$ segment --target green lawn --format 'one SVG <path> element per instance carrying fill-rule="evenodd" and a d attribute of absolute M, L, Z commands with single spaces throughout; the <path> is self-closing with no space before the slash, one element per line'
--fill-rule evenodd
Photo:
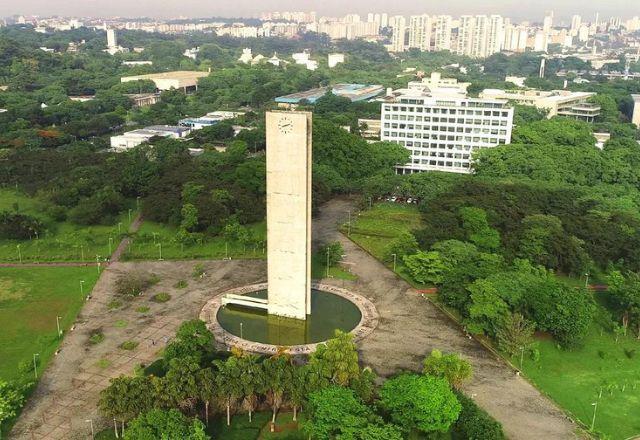
<path fill-rule="evenodd" d="M 279 413 L 276 422 L 276 432 L 270 433 L 269 423 L 271 419 L 271 413 L 267 411 L 265 412 L 258 412 L 253 415 L 252 423 L 249 422 L 247 413 L 233 416 L 229 427 L 226 426 L 226 420 L 224 416 L 218 417 L 215 421 L 211 423 L 208 432 L 214 439 L 237 440 L 269 440 L 276 439 L 299 440 L 306 440 L 306 437 L 299 431 L 297 423 L 292 421 L 292 413 L 285 412 Z M 298 421 L 304 420 L 303 414 L 299 414 Z"/>
<path fill-rule="evenodd" d="M 393 261 L 384 261 L 386 247 L 396 238 L 405 232 L 410 232 L 421 227 L 422 223 L 422 215 L 414 204 L 384 202 L 373 205 L 372 209 L 360 212 L 353 222 L 350 231 L 347 225 L 342 225 L 340 229 L 344 234 L 348 234 L 349 238 L 366 250 L 379 260 L 384 262 L 389 269 L 393 269 Z M 401 259 L 396 259 L 395 272 L 416 288 L 432 287 L 418 284 L 411 279 Z"/>
<path fill-rule="evenodd" d="M 19 212 L 34 216 L 43 222 L 46 226 L 45 232 L 40 236 L 27 240 L 0 240 L 0 262 L 10 262 L 73 261 L 95 261 L 97 255 L 105 257 L 114 250 L 121 238 L 128 230 L 130 221 L 135 215 L 134 210 L 124 212 L 118 219 L 117 223 L 113 225 L 83 226 L 76 225 L 70 222 L 57 222 L 46 214 L 48 205 L 39 199 L 27 196 L 14 190 L 0 189 L 0 211 L 8 210 L 12 211 L 17 207 Z"/>
<path fill-rule="evenodd" d="M 622 337 L 616 343 L 614 335 L 603 327 L 602 314 L 590 331 L 582 348 L 571 350 L 560 350 L 552 340 L 544 339 L 539 341 L 540 359 L 537 363 L 525 356 L 523 370 L 527 377 L 561 406 L 565 408 L 589 428 L 591 426 L 594 410 L 593 403 L 598 402 L 596 415 L 595 430 L 613 439 L 626 439 L 640 434 L 640 341 L 633 335 Z M 512 359 L 515 365 L 519 365 L 520 359 Z M 599 307 L 600 314 L 606 313 L 604 308 Z"/>
<path fill-rule="evenodd" d="M 266 258 L 266 250 L 261 245 L 245 246 L 235 242 L 228 242 L 221 236 L 206 238 L 202 244 L 182 245 L 175 240 L 177 228 L 149 221 L 145 221 L 138 232 L 133 237 L 133 242 L 123 257 L 127 260 L 140 260 L 159 259 L 161 250 L 163 259 L 172 260 L 195 259 L 221 259 L 229 257 L 234 259 L 251 258 L 261 259 Z M 260 222 L 249 226 L 257 240 L 265 241 L 266 233 L 266 222 Z"/>
<path fill-rule="evenodd" d="M 17 366 L 22 361 L 32 361 L 34 353 L 39 353 L 39 372 L 44 369 L 60 343 L 57 335 L 56 316 L 60 317 L 61 329 L 69 330 L 85 300 L 80 291 L 80 281 L 84 280 L 83 290 L 85 295 L 89 293 L 97 280 L 98 274 L 95 267 L 39 267 L 35 268 L 0 268 L 0 354 L 0 377 L 8 381 L 18 376 Z"/>

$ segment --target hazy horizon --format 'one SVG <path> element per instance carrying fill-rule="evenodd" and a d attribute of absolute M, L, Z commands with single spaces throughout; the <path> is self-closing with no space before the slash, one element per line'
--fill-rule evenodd
<path fill-rule="evenodd" d="M 568 22 L 573 14 L 580 14 L 587 21 L 592 20 L 599 11 L 601 20 L 608 20 L 610 16 L 629 17 L 640 14 L 640 8 L 631 6 L 633 2 L 622 0 L 607 0 L 597 4 L 575 0 L 540 0 L 533 5 L 523 2 L 517 2 L 506 0 L 486 0 L 482 1 L 454 0 L 437 4 L 423 4 L 415 0 L 356 0 L 346 5 L 344 1 L 334 0 L 326 0 L 321 3 L 311 0 L 264 0 L 260 2 L 245 0 L 238 0 L 234 2 L 214 4 L 206 0 L 165 0 L 160 3 L 156 0 L 138 0 L 134 3 L 127 0 L 111 0 L 107 2 L 95 0 L 21 0 L 23 1 L 0 5 L 0 16 L 20 15 L 100 17 L 148 17 L 152 18 L 205 17 L 257 17 L 261 12 L 274 11 L 315 11 L 320 15 L 344 15 L 350 13 L 386 12 L 393 15 L 406 15 L 422 13 L 459 15 L 464 14 L 495 13 L 518 20 L 542 21 L 545 11 L 553 10 L 556 17 L 556 23 Z"/>

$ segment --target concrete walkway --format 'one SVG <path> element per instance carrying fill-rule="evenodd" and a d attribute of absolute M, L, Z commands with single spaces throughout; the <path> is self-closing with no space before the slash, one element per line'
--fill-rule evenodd
<path fill-rule="evenodd" d="M 345 200 L 336 199 L 323 206 L 320 217 L 314 223 L 314 242 L 340 241 L 345 249 L 346 260 L 353 263 L 352 270 L 359 278 L 353 283 L 334 280 L 334 284 L 343 285 L 371 299 L 377 307 L 380 317 L 378 328 L 359 344 L 363 363 L 372 367 L 379 375 L 388 376 L 402 370 L 420 371 L 423 359 L 435 348 L 447 352 L 459 353 L 473 364 L 474 378 L 463 390 L 503 425 L 508 438 L 528 440 L 579 438 L 576 427 L 555 404 L 545 397 L 535 388 L 473 339 L 469 339 L 461 329 L 435 306 L 374 258 L 337 231 L 337 225 L 346 221 L 348 211 L 354 209 L 351 203 Z"/>

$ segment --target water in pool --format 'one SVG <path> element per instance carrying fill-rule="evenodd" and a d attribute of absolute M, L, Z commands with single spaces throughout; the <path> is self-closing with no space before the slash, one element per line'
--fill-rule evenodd
<path fill-rule="evenodd" d="M 221 326 L 230 333 L 248 340 L 263 343 L 286 346 L 313 343 L 324 341 L 333 337 L 336 329 L 351 331 L 360 322 L 361 314 L 357 306 L 347 299 L 330 293 L 312 289 L 311 296 L 311 313 L 305 321 L 269 315 L 264 311 L 232 305 L 220 308 L 217 317 Z M 246 296 L 261 298 L 267 298 L 267 291 L 259 291 L 247 294 Z"/>

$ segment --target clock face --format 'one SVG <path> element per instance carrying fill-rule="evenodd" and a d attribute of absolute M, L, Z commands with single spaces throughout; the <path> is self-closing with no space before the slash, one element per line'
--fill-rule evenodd
<path fill-rule="evenodd" d="M 293 122 L 286 116 L 279 119 L 278 123 L 278 127 L 279 131 L 283 134 L 288 134 L 292 132 L 293 128 Z"/>

